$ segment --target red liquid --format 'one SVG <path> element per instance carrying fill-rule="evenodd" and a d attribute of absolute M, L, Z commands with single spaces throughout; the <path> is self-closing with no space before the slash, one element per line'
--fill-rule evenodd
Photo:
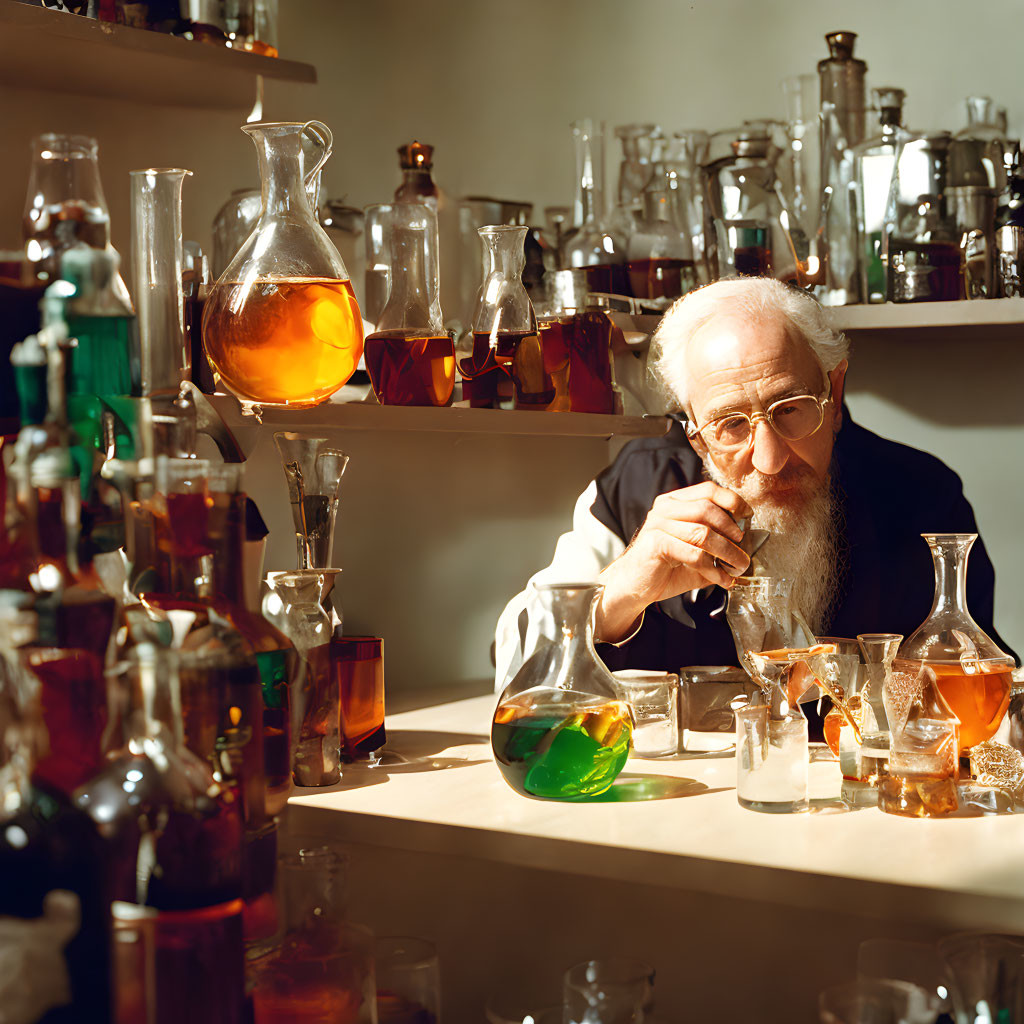
<path fill-rule="evenodd" d="M 570 363 L 569 342 L 572 331 L 572 317 L 543 321 L 539 327 L 539 334 L 543 355 L 545 373 L 549 376 L 554 390 L 554 396 L 545 408 L 549 411 L 570 411 L 569 369 Z"/>
<path fill-rule="evenodd" d="M 744 246 L 734 249 L 734 263 L 737 274 L 741 276 L 770 276 L 772 271 L 770 250 L 760 246 Z"/>
<path fill-rule="evenodd" d="M 627 264 L 632 295 L 637 298 L 655 299 L 662 298 L 677 298 L 693 289 L 697 283 L 695 261 L 670 258 L 653 258 L 651 259 L 632 260 Z"/>
<path fill-rule="evenodd" d="M 24 663 L 40 681 L 42 714 L 49 738 L 49 750 L 36 764 L 32 777 L 67 795 L 91 779 L 102 765 L 103 734 L 107 724 L 107 696 L 103 662 L 94 652 L 83 650 L 47 648 L 25 648 L 20 652 Z"/>
<path fill-rule="evenodd" d="M 608 293 L 626 296 L 630 294 L 629 274 L 625 263 L 618 264 L 602 264 L 592 265 L 584 268 L 587 287 L 589 292 Z"/>
<path fill-rule="evenodd" d="M 189 493 L 172 493 L 165 496 L 167 511 L 166 519 L 162 516 L 157 517 L 157 544 L 160 550 L 181 558 L 196 558 L 210 552 L 208 517 L 210 503 L 203 490 Z"/>
<path fill-rule="evenodd" d="M 569 379 L 570 407 L 572 411 L 609 414 L 615 412 L 615 395 L 613 384 L 612 356 L 610 347 L 612 323 L 604 312 L 586 312 L 576 314 L 573 318 L 569 340 Z"/>
<path fill-rule="evenodd" d="M 344 758 L 350 761 L 364 758 L 383 747 L 386 741 L 385 722 L 385 697 L 382 652 L 382 643 L 378 638 L 358 637 L 345 637 L 332 639 L 332 659 L 338 685 Z"/>
<path fill-rule="evenodd" d="M 546 371 L 543 343 L 539 333 L 522 339 L 516 350 L 512 365 L 512 375 L 515 388 L 515 408 L 546 409 L 551 405 L 556 396 L 556 389 L 552 376 Z"/>
<path fill-rule="evenodd" d="M 451 401 L 455 378 L 455 364 L 454 343 L 449 336 L 431 336 L 415 330 L 397 330 L 375 333 L 366 338 L 364 351 L 366 365 L 376 397 L 382 405 L 447 406 Z"/>
<path fill-rule="evenodd" d="M 496 347 L 491 346 L 489 332 L 473 332 L 474 342 L 473 355 L 463 359 L 458 363 L 463 382 L 463 395 L 473 408 L 496 408 L 503 397 L 511 397 L 512 384 L 507 365 L 498 363 Z"/>

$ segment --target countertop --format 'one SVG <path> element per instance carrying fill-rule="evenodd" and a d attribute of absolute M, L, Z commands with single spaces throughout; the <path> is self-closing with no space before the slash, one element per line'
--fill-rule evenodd
<path fill-rule="evenodd" d="M 798 815 L 759 814 L 739 807 L 735 793 L 735 759 L 728 755 L 650 760 L 631 758 L 610 793 L 587 802 L 549 802 L 520 796 L 505 783 L 492 760 L 488 738 L 495 697 L 487 695 L 388 716 L 388 752 L 380 767 L 346 766 L 341 784 L 324 790 L 299 789 L 290 801 L 298 823 L 363 843 L 543 868 L 577 874 L 777 902 L 811 909 L 826 906 L 861 914 L 899 915 L 948 926 L 1017 929 L 1024 918 L 1024 874 L 1019 867 L 1024 844 L 1024 814 L 923 821 L 888 815 L 873 807 L 849 810 L 839 800 L 841 777 L 835 762 L 811 763 L 812 812 Z"/>

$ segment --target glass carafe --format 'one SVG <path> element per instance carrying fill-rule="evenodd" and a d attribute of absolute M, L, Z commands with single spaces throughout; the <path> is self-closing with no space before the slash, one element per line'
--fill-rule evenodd
<path fill-rule="evenodd" d="M 628 283 L 624 242 L 607 223 L 605 212 L 604 126 L 589 119 L 583 119 L 573 123 L 572 127 L 576 158 L 576 197 L 574 207 L 574 229 L 565 239 L 562 252 L 563 268 L 568 269 L 579 268 L 584 270 L 588 289 L 592 292 L 628 295 Z"/>
<path fill-rule="evenodd" d="M 690 236 L 693 256 L 697 267 L 698 277 L 704 270 L 704 229 L 703 198 L 700 167 L 706 158 L 709 141 L 708 133 L 701 130 L 690 130 L 675 133 L 666 139 L 659 167 L 663 172 L 668 190 L 671 220 L 676 227 Z"/>
<path fill-rule="evenodd" d="M 267 575 L 267 590 L 262 603 L 263 615 L 284 633 L 294 644 L 301 663 L 300 669 L 290 687 L 290 702 L 293 726 L 293 778 L 298 785 L 313 787 L 332 785 L 340 780 L 340 703 L 338 681 L 331 664 L 332 622 L 322 605 L 324 592 L 332 585 L 336 571 L 308 569 L 290 572 L 272 572 Z"/>
<path fill-rule="evenodd" d="M 298 569 L 332 569 L 334 531 L 339 502 L 338 494 L 341 480 L 350 459 L 346 454 L 329 445 L 326 438 L 281 431 L 273 435 L 279 451 L 287 481 L 297 546 Z"/>
<path fill-rule="evenodd" d="M 365 359 L 375 396 L 384 405 L 444 406 L 451 402 L 455 376 L 455 356 L 453 340 L 444 327 L 438 295 L 438 252 L 436 216 L 428 206 L 420 203 L 396 203 L 392 208 L 391 224 L 390 293 L 373 332 L 365 341 Z"/>
<path fill-rule="evenodd" d="M 249 124 L 242 128 L 255 142 L 260 164 L 262 208 L 257 226 L 215 284 L 204 310 L 202 330 L 205 351 L 218 380 L 249 408 L 262 405 L 314 406 L 328 399 L 353 374 L 363 349 L 362 321 L 349 277 L 341 257 L 318 221 L 308 193 L 332 150 L 332 134 L 320 121 Z M 309 134 L 324 150 L 317 164 L 304 176 L 303 136 Z"/>
<path fill-rule="evenodd" d="M 521 277 L 525 263 L 524 244 L 528 228 L 524 226 L 488 225 L 477 230 L 484 247 L 484 277 L 477 298 L 472 324 L 473 352 L 460 360 L 459 367 L 463 380 L 463 392 L 472 407 L 492 407 L 508 402 L 512 392 L 511 377 L 519 347 L 529 338 L 528 344 L 539 351 L 536 315 Z"/>
<path fill-rule="evenodd" d="M 597 655 L 593 645 L 594 606 L 603 588 L 596 584 L 533 584 L 531 594 L 534 605 L 522 663 L 502 692 L 492 724 L 491 741 L 496 764 L 509 785 L 520 794 L 551 799 L 568 799 L 599 794 L 611 786 L 628 758 L 634 717 L 628 702 L 621 700 L 613 678 Z"/>
<path fill-rule="evenodd" d="M 642 194 L 643 216 L 635 225 L 627 246 L 629 280 L 632 296 L 657 304 L 658 308 L 667 308 L 673 301 L 697 286 L 692 241 L 688 228 L 681 228 L 673 221 L 668 177 L 662 165 L 657 164 L 651 182 Z"/>
<path fill-rule="evenodd" d="M 960 721 L 960 748 L 965 751 L 994 735 L 1008 707 L 1014 662 L 972 619 L 967 607 L 966 580 L 969 551 L 977 538 L 977 534 L 923 534 L 933 557 L 936 586 L 933 607 L 927 619 L 901 646 L 895 666 L 898 671 L 908 662 L 924 662 L 932 671 L 937 688 L 944 702 Z"/>
<path fill-rule="evenodd" d="M 951 135 L 947 132 L 919 136 L 900 132 L 894 161 L 883 231 L 883 257 L 887 265 L 887 301 L 901 302 L 957 300 L 963 296 L 960 238 L 954 213 L 946 196 Z"/>

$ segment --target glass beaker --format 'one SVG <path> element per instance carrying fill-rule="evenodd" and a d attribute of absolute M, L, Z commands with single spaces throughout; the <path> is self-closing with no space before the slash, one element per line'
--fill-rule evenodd
<path fill-rule="evenodd" d="M 562 250 L 563 269 L 579 268 L 584 270 L 589 291 L 622 295 L 629 295 L 624 243 L 612 230 L 605 217 L 605 174 L 604 125 L 588 118 L 573 122 L 572 128 L 576 159 L 576 195 L 574 207 L 574 229 L 565 239 Z"/>
<path fill-rule="evenodd" d="M 484 277 L 477 298 L 472 324 L 473 355 L 461 359 L 459 365 L 464 384 L 464 395 L 473 407 L 492 407 L 511 397 L 511 370 L 517 349 L 524 339 L 537 336 L 536 315 L 521 277 L 525 262 L 524 245 L 528 227 L 513 225 L 488 225 L 477 230 L 484 247 Z"/>
<path fill-rule="evenodd" d="M 347 381 L 355 369 L 363 348 L 362 320 L 347 271 L 338 252 L 319 223 L 307 193 L 332 151 L 332 135 L 320 121 L 249 124 L 242 128 L 255 142 L 260 164 L 262 209 L 256 227 L 215 284 L 204 310 L 202 330 L 204 347 L 216 377 L 247 406 L 269 405 L 312 406 L 324 401 Z M 302 138 L 308 133 L 324 150 L 317 164 L 305 176 Z"/>
<path fill-rule="evenodd" d="M 567 1024 L 641 1024 L 653 1008 L 655 976 L 655 969 L 643 961 L 625 957 L 611 957 L 603 960 L 593 960 L 578 964 L 566 971 L 563 977 L 563 1021 Z"/>
<path fill-rule="evenodd" d="M 883 259 L 887 266 L 887 301 L 901 302 L 958 300 L 963 297 L 962 268 L 963 258 L 955 215 L 947 198 L 949 151 L 952 136 L 947 132 L 919 136 L 900 131 L 895 155 L 883 231 Z"/>
<path fill-rule="evenodd" d="M 182 271 L 183 251 L 181 217 L 181 193 L 184 180 L 192 171 L 176 168 L 151 168 L 130 172 L 133 252 L 133 278 L 139 334 L 142 395 L 177 394 L 181 382 L 188 377 L 191 366 L 191 354 L 185 343 Z"/>
<path fill-rule="evenodd" d="M 634 721 L 630 705 L 619 698 L 614 679 L 600 660 L 593 646 L 593 609 L 603 588 L 597 584 L 532 583 L 531 597 L 539 613 L 531 617 L 522 663 L 501 694 L 492 724 L 491 742 L 496 764 L 511 788 L 524 795 L 553 799 L 568 799 L 602 793 L 612 785 L 628 758 Z"/>
<path fill-rule="evenodd" d="M 972 619 L 967 607 L 966 584 L 968 556 L 978 534 L 921 534 L 931 551 L 935 572 L 935 595 L 931 612 L 925 621 L 900 647 L 895 667 L 901 670 L 902 663 L 920 661 L 926 663 L 934 674 L 936 686 L 944 702 L 960 722 L 960 752 L 994 736 L 1008 707 L 1015 663 Z"/>
<path fill-rule="evenodd" d="M 451 403 L 455 377 L 455 356 L 453 339 L 445 329 L 438 296 L 437 221 L 434 212 L 426 204 L 402 202 L 392 206 L 391 223 L 390 294 L 376 324 L 376 330 L 365 340 L 365 361 L 375 396 L 382 405 L 446 406 Z"/>
<path fill-rule="evenodd" d="M 268 573 L 266 581 L 268 590 L 262 601 L 262 614 L 292 641 L 302 665 L 290 687 L 293 739 L 292 775 L 297 785 L 312 787 L 332 785 L 340 780 L 340 708 L 338 680 L 332 669 L 330 641 L 333 629 L 330 617 L 322 606 L 324 591 L 332 585 L 336 572 L 332 570 L 309 569 L 296 571 Z"/>
<path fill-rule="evenodd" d="M 288 484 L 289 496 L 296 535 L 298 569 L 331 569 L 335 525 L 339 502 L 338 495 L 341 479 L 350 458 L 346 454 L 328 445 L 326 438 L 281 431 L 274 434 Z"/>

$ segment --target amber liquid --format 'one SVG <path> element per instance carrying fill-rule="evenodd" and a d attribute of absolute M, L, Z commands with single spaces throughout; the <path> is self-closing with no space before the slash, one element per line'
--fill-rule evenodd
<path fill-rule="evenodd" d="M 696 267 L 694 261 L 670 258 L 653 258 L 651 259 L 632 260 L 627 264 L 632 296 L 643 299 L 677 298 L 693 289 L 697 285 Z"/>
<path fill-rule="evenodd" d="M 445 406 L 451 402 L 455 379 L 455 357 L 453 340 L 448 336 L 433 336 L 411 329 L 380 332 L 368 336 L 365 343 L 365 361 L 375 396 L 382 405 Z"/>
<path fill-rule="evenodd" d="M 554 390 L 554 395 L 545 409 L 549 411 L 570 411 L 569 364 L 569 339 L 571 335 L 572 318 L 561 318 L 540 323 L 539 334 L 543 354 L 544 370 L 550 379 Z"/>
<path fill-rule="evenodd" d="M 332 662 L 338 685 L 340 705 L 343 757 L 348 761 L 364 759 L 385 745 L 385 697 L 383 663 L 380 657 L 358 658 L 352 656 L 352 645 L 341 641 L 332 641 Z"/>
<path fill-rule="evenodd" d="M 499 361 L 496 346 L 492 347 L 490 332 L 473 332 L 473 356 L 460 360 L 459 367 L 463 382 L 463 394 L 472 408 L 493 408 L 498 406 L 503 398 L 511 397 L 512 384 L 508 365 L 511 361 L 511 354 Z M 503 344 L 504 353 L 512 353 L 516 343 L 525 335 L 517 334 L 506 339 Z"/>
<path fill-rule="evenodd" d="M 766 247 L 756 246 L 742 246 L 734 249 L 734 263 L 736 271 L 739 276 L 770 276 L 772 271 L 770 251 Z"/>
<path fill-rule="evenodd" d="M 102 659 L 91 651 L 59 648 L 25 648 L 21 652 L 24 663 L 39 680 L 42 714 L 49 740 L 47 753 L 37 761 L 32 778 L 68 795 L 94 776 L 102 764 L 103 735 L 107 722 L 107 692 Z"/>
<path fill-rule="evenodd" d="M 589 292 L 606 293 L 625 296 L 630 295 L 630 279 L 626 264 L 595 264 L 584 268 L 587 287 Z"/>
<path fill-rule="evenodd" d="M 938 691 L 950 709 L 960 720 L 959 740 L 961 753 L 994 736 L 1009 705 L 1012 678 L 1010 669 L 1004 665 L 979 665 L 980 672 L 967 674 L 959 663 L 953 664 L 930 663 L 929 666 L 935 674 Z"/>
<path fill-rule="evenodd" d="M 237 397 L 255 403 L 314 405 L 327 399 L 352 376 L 363 350 L 362 320 L 350 282 L 310 278 L 284 278 L 243 283 L 221 283 L 207 302 L 203 325 L 203 342 L 210 363 L 223 382 Z"/>
<path fill-rule="evenodd" d="M 569 379 L 570 407 L 572 411 L 609 414 L 615 412 L 615 394 L 613 386 L 612 356 L 610 346 L 612 325 L 610 319 L 602 312 L 577 313 L 573 318 L 569 336 Z"/>

